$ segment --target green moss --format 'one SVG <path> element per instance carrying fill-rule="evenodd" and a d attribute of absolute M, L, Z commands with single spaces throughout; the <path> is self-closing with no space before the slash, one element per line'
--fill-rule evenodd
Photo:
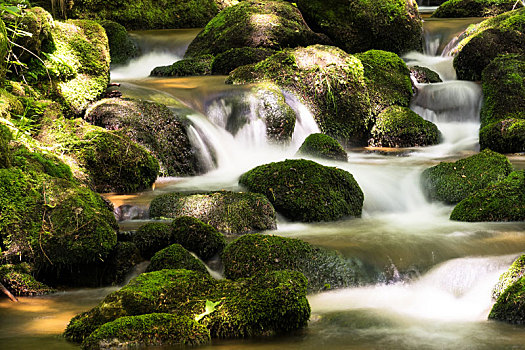
<path fill-rule="evenodd" d="M 365 72 L 361 61 L 356 57 L 348 54 L 340 49 L 329 46 L 316 45 L 305 48 L 282 51 L 257 64 L 239 67 L 231 73 L 227 81 L 228 83 L 241 84 L 260 82 L 271 82 L 286 90 L 291 91 L 305 103 L 312 112 L 322 132 L 346 143 L 365 146 L 372 120 L 371 109 L 371 104 L 365 81 Z"/>
<path fill-rule="evenodd" d="M 453 53 L 458 53 L 454 59 L 454 67 L 457 73 L 458 79 L 469 80 L 481 80 L 483 69 L 496 57 L 503 54 L 525 54 L 525 8 L 520 8 L 488 19 L 467 29 L 464 36 Z"/>
<path fill-rule="evenodd" d="M 382 111 L 378 116 L 376 122 L 371 132 L 372 137 L 369 142 L 371 146 L 386 147 L 410 147 L 436 145 L 441 140 L 441 134 L 436 125 L 429 121 L 424 120 L 423 118 L 408 108 L 399 106 L 391 106 Z"/>
<path fill-rule="evenodd" d="M 102 279 L 98 285 L 121 284 L 136 264 L 142 261 L 140 254 L 140 252 L 135 244 L 131 242 L 117 242 L 109 256 L 103 263 L 102 271 L 103 271 Z"/>
<path fill-rule="evenodd" d="M 311 27 L 325 34 L 339 47 L 350 53 L 362 52 L 372 49 L 378 49 L 402 54 L 412 50 L 421 51 L 422 45 L 422 23 L 415 3 L 402 0 L 386 0 L 382 1 L 352 0 L 342 2 L 338 0 L 299 0 L 295 2 Z"/>
<path fill-rule="evenodd" d="M 302 272 L 308 280 L 308 292 L 317 292 L 325 289 L 347 287 L 357 283 L 357 275 L 352 264 L 336 253 L 314 247 L 307 243 L 298 239 L 294 239 L 258 234 L 248 234 L 237 239 L 227 246 L 222 255 L 225 277 L 232 279 L 238 279 L 285 269 Z"/>
<path fill-rule="evenodd" d="M 172 229 L 169 224 L 161 223 L 147 223 L 139 228 L 133 235 L 132 238 L 133 243 L 137 246 L 142 256 L 147 259 L 151 258 L 156 252 L 172 244 Z"/>
<path fill-rule="evenodd" d="M 416 66 L 411 66 L 413 67 L 409 67 L 411 75 L 414 76 L 418 83 L 437 83 L 442 82 L 442 80 L 439 75 L 439 74 L 432 70 L 426 67 Z"/>
<path fill-rule="evenodd" d="M 240 66 L 257 63 L 269 57 L 277 51 L 265 48 L 251 47 L 242 47 L 240 48 L 234 48 L 218 54 L 213 60 L 211 68 L 213 74 L 218 74 L 227 75 L 236 68 Z"/>
<path fill-rule="evenodd" d="M 453 18 L 476 17 L 486 17 L 493 16 L 512 10 L 516 3 L 514 0 L 448 0 L 440 5 L 432 14 L 432 17 L 437 18 Z"/>
<path fill-rule="evenodd" d="M 53 177 L 62 178 L 68 180 L 72 180 L 72 175 L 71 168 L 65 164 L 53 154 L 46 153 L 32 152 L 24 147 L 19 147 L 12 153 L 13 161 L 13 165 L 27 172 L 43 172 Z"/>
<path fill-rule="evenodd" d="M 474 193 L 457 204 L 450 216 L 451 220 L 465 221 L 469 222 L 492 221 L 525 221 L 525 178 L 524 171 L 515 171 L 505 179 L 497 183 L 491 185 Z"/>
<path fill-rule="evenodd" d="M 281 271 L 271 272 L 265 276 L 259 275 L 249 279 L 244 279 L 234 282 L 226 280 L 213 280 L 209 275 L 187 270 L 161 270 L 140 275 L 120 290 L 110 294 L 97 306 L 88 312 L 78 315 L 71 320 L 65 332 L 66 339 L 80 342 L 102 325 L 124 316 L 131 316 L 153 313 L 176 313 L 177 317 L 186 316 L 192 318 L 203 313 L 207 301 L 220 302 L 215 311 L 203 318 L 200 322 L 210 330 L 211 337 L 229 338 L 265 335 L 277 332 L 288 332 L 306 326 L 310 313 L 310 309 L 306 296 L 306 278 L 298 272 Z"/>
<path fill-rule="evenodd" d="M 505 156 L 487 149 L 474 156 L 459 160 L 453 163 L 443 162 L 433 167 L 426 169 L 422 174 L 422 183 L 423 189 L 428 197 L 433 200 L 443 201 L 447 203 L 456 203 L 462 200 L 493 183 L 501 180 L 507 177 L 512 171 L 512 166 Z"/>
<path fill-rule="evenodd" d="M 345 216 L 360 216 L 364 197 L 359 186 L 351 174 L 343 170 L 331 167 L 326 167 L 309 160 L 298 159 L 267 164 L 255 168 L 243 174 L 240 178 L 239 183 L 251 191 L 264 194 L 272 203 L 279 213 L 292 220 L 308 222 L 317 221 L 330 221 L 339 219 Z"/>
<path fill-rule="evenodd" d="M 365 78 L 373 108 L 374 114 L 379 114 L 387 107 L 393 105 L 408 107 L 413 93 L 410 72 L 403 60 L 394 53 L 378 50 L 370 50 L 366 52 L 355 55 L 363 63 Z"/>
<path fill-rule="evenodd" d="M 208 23 L 201 33 L 190 44 L 184 58 L 201 56 L 207 54 L 215 55 L 234 48 L 248 47 L 267 48 L 277 50 L 288 47 L 305 46 L 325 42 L 324 38 L 311 31 L 304 21 L 298 9 L 289 3 L 282 1 L 272 1 L 248 0 L 227 8 L 222 11 Z"/>
<path fill-rule="evenodd" d="M 207 270 L 204 264 L 196 258 L 181 245 L 179 244 L 173 244 L 157 252 L 152 258 L 146 272 L 158 271 L 164 269 L 184 269 L 197 271 L 206 274 Z"/>
<path fill-rule="evenodd" d="M 153 76 L 172 76 L 176 77 L 195 76 L 211 75 L 211 68 L 212 62 L 214 58 L 212 55 L 201 55 L 201 56 L 184 59 L 176 62 L 169 66 L 165 66 L 157 67 L 153 69 L 150 75 Z"/>
<path fill-rule="evenodd" d="M 101 26 L 105 29 L 108 39 L 111 62 L 112 65 L 119 65 L 127 63 L 132 58 L 138 56 L 139 52 L 138 46 L 129 36 L 124 26 L 116 22 L 107 20 L 104 20 L 99 22 Z"/>
<path fill-rule="evenodd" d="M 8 52 L 8 39 L 6 30 L 4 22 L 0 19 L 0 81 L 4 81 L 3 80 L 5 76 L 7 67 L 7 63 L 6 59 Z"/>
<path fill-rule="evenodd" d="M 124 99 L 104 99 L 90 107 L 86 113 L 86 120 L 95 125 L 112 130 L 119 130 L 123 132 L 136 142 L 148 149 L 159 161 L 161 168 L 161 174 L 165 176 L 185 176 L 198 174 L 202 171 L 186 132 L 186 122 L 183 117 L 173 112 L 164 105 L 150 102 Z"/>
<path fill-rule="evenodd" d="M 192 216 L 214 227 L 221 232 L 239 234 L 257 231 L 267 230 L 276 228 L 275 210 L 267 198 L 259 194 L 249 193 L 238 193 L 226 191 L 219 191 L 199 194 L 193 194 L 171 193 L 157 197 L 151 202 L 150 209 L 150 217 L 166 217 L 175 218 L 181 216 Z"/>
<path fill-rule="evenodd" d="M 101 0 L 76 0 L 70 14 L 72 17 L 111 20 L 120 23 L 128 29 L 195 28 L 199 28 L 205 26 L 211 18 L 218 13 L 219 10 L 214 0 L 165 0 L 161 3 L 155 0 L 140 0 L 132 2 L 121 0 L 116 0 L 109 4 L 105 1 Z"/>
<path fill-rule="evenodd" d="M 9 129 L 5 126 L 0 123 L 0 168 L 6 168 L 10 167 L 12 159 L 12 153 L 11 155 L 9 144 L 12 139 L 12 135 Z"/>
<path fill-rule="evenodd" d="M 525 275 L 525 255 L 522 255 L 512 263 L 508 270 L 501 275 L 497 283 L 494 287 L 492 293 L 492 299 L 497 300 L 502 293 L 510 286 L 517 281 L 523 276 Z"/>
<path fill-rule="evenodd" d="M 92 180 L 97 192 L 113 192 L 125 193 L 141 191 L 150 188 L 157 178 L 159 170 L 158 161 L 146 150 L 132 141 L 128 136 L 118 132 L 108 132 L 100 130 L 95 130 L 86 133 L 81 140 L 70 145 L 69 153 L 73 153 L 86 170 Z"/>
<path fill-rule="evenodd" d="M 516 324 L 525 324 L 525 307 L 524 303 L 525 297 L 525 277 L 522 277 L 515 282 L 500 295 L 490 312 L 488 318 L 491 319 L 503 321 Z"/>
<path fill-rule="evenodd" d="M 211 342 L 209 331 L 205 326 L 198 323 L 192 318 L 185 316 L 180 316 L 164 313 L 153 313 L 144 315 L 123 317 L 111 322 L 104 324 L 83 341 L 82 345 L 82 349 L 90 349 L 94 350 L 109 347 L 124 347 L 149 346 L 198 345 L 205 344 Z"/>
<path fill-rule="evenodd" d="M 505 119 L 488 125 L 480 129 L 480 144 L 481 148 L 485 148 L 492 149 L 498 152 L 504 153 L 521 152 L 525 151 L 525 119 Z"/>
<path fill-rule="evenodd" d="M 0 266 L 0 282 L 13 294 L 19 296 L 31 296 L 47 294 L 55 292 L 55 290 L 44 284 L 35 280 L 35 279 L 30 273 L 30 269 L 28 264 L 21 263 L 23 264 L 15 265 L 8 264 Z"/>
<path fill-rule="evenodd" d="M 189 216 L 183 216 L 174 219 L 171 224 L 173 241 L 180 244 L 185 248 L 194 253 L 202 259 L 207 260 L 211 258 L 218 253 L 220 253 L 226 245 L 226 241 L 224 235 L 211 225 L 206 224 L 200 220 Z"/>
<path fill-rule="evenodd" d="M 339 142 L 329 136 L 319 133 L 315 133 L 317 134 L 312 134 L 307 137 L 297 152 L 297 156 L 307 155 L 314 157 L 328 159 L 344 161 L 348 161 L 348 156 L 346 152 Z"/>

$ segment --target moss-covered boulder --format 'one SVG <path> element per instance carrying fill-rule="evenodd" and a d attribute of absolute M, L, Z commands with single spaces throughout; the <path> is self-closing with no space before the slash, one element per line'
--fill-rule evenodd
<path fill-rule="evenodd" d="M 133 267 L 143 260 L 141 256 L 138 248 L 133 242 L 119 241 L 115 246 L 109 256 L 103 264 L 100 282 L 95 285 L 101 285 L 120 284 L 125 281 L 128 274 L 132 271 Z"/>
<path fill-rule="evenodd" d="M 484 97 L 481 112 L 480 148 L 488 148 L 502 153 L 521 152 L 525 151 L 525 55 L 505 55 L 495 58 L 482 72 L 482 84 Z"/>
<path fill-rule="evenodd" d="M 153 313 L 174 313 L 178 317 L 187 316 L 193 319 L 198 315 L 203 315 L 199 322 L 209 330 L 212 338 L 238 338 L 292 331 L 306 326 L 310 313 L 310 309 L 306 296 L 307 279 L 299 272 L 277 271 L 247 279 L 241 279 L 234 282 L 227 280 L 214 280 L 208 275 L 193 271 L 183 270 L 161 270 L 140 275 L 120 290 L 110 294 L 97 306 L 89 311 L 75 316 L 70 322 L 64 334 L 67 339 L 79 342 L 85 339 L 102 325 L 124 316 L 132 316 Z M 216 303 L 215 310 L 208 314 L 204 313 L 207 301 Z"/>
<path fill-rule="evenodd" d="M 204 264 L 196 258 L 181 245 L 179 244 L 173 244 L 154 254 L 149 265 L 148 266 L 146 272 L 158 271 L 165 269 L 181 269 L 192 270 L 204 273 L 208 273 Z"/>
<path fill-rule="evenodd" d="M 253 65 L 248 65 L 237 68 L 230 74 L 227 83 L 242 84 L 258 82 L 272 82 L 284 89 L 292 92 L 304 102 L 312 112 L 322 132 L 346 143 L 365 146 L 372 121 L 371 104 L 365 79 L 365 71 L 361 62 L 357 57 L 347 54 L 342 50 L 331 46 L 315 45 L 304 48 L 281 51 L 265 60 Z"/>
<path fill-rule="evenodd" d="M 483 69 L 495 58 L 499 55 L 507 54 L 511 53 L 525 55 L 525 8 L 522 7 L 488 19 L 476 25 L 470 26 L 463 35 L 464 39 L 460 41 L 455 51 L 454 66 L 458 79 L 469 80 L 480 80 L 481 78 Z"/>
<path fill-rule="evenodd" d="M 235 279 L 254 276 L 284 269 L 302 272 L 308 280 L 308 292 L 317 292 L 322 290 L 346 287 L 357 284 L 358 280 L 357 274 L 352 263 L 334 252 L 315 247 L 301 240 L 260 234 L 248 234 L 237 239 L 227 246 L 221 256 L 224 264 L 224 271 L 226 278 Z"/>
<path fill-rule="evenodd" d="M 320 133 L 316 133 L 308 136 L 300 147 L 296 155 L 299 156 L 309 156 L 319 158 L 329 159 L 333 160 L 346 161 L 348 160 L 348 156 L 346 152 L 339 142 L 331 137 Z"/>
<path fill-rule="evenodd" d="M 123 132 L 136 142 L 148 149 L 159 161 L 161 168 L 161 174 L 165 176 L 177 176 L 194 175 L 202 171 L 196 156 L 186 132 L 186 122 L 183 117 L 173 112 L 164 105 L 150 102 L 126 99 L 104 99 L 92 105 L 86 112 L 86 120 L 95 125 L 112 130 L 119 130 Z"/>
<path fill-rule="evenodd" d="M 443 201 L 450 204 L 458 202 L 493 183 L 505 179 L 512 171 L 512 166 L 505 156 L 487 149 L 475 155 L 452 163 L 448 162 L 441 162 L 440 164 L 427 169 L 421 175 L 423 189 L 427 196 L 432 200 Z"/>
<path fill-rule="evenodd" d="M 412 50 L 421 51 L 422 47 L 422 22 L 415 2 L 400 0 L 381 0 L 377 1 L 367 0 L 299 0 L 295 2 L 311 27 L 325 34 L 339 47 L 350 53 L 366 51 L 372 49 L 378 49 L 402 54 Z"/>
<path fill-rule="evenodd" d="M 525 221 L 525 172 L 523 170 L 513 172 L 505 179 L 489 186 L 474 193 L 457 204 L 450 216 L 451 220 L 465 221 L 470 222 L 493 221 Z"/>
<path fill-rule="evenodd" d="M 269 57 L 275 53 L 275 50 L 259 47 L 242 47 L 238 48 L 233 48 L 217 55 L 214 59 L 211 66 L 212 74 L 227 75 L 236 68 L 240 66 L 257 63 Z"/>
<path fill-rule="evenodd" d="M 111 65 L 121 65 L 127 63 L 130 59 L 139 56 L 139 49 L 136 43 L 131 39 L 124 26 L 116 22 L 108 20 L 104 20 L 99 22 L 105 30 L 108 38 L 111 62 Z"/>
<path fill-rule="evenodd" d="M 410 71 L 402 59 L 394 53 L 378 50 L 370 50 L 366 52 L 355 55 L 361 61 L 364 68 L 365 79 L 373 109 L 375 116 L 391 105 L 396 105 L 408 107 L 412 96 L 412 84 L 410 76 Z"/>
<path fill-rule="evenodd" d="M 152 346 L 201 345 L 206 344 L 210 342 L 210 332 L 205 326 L 200 324 L 190 317 L 186 316 L 180 316 L 164 313 L 154 313 L 137 316 L 122 317 L 111 322 L 104 324 L 83 341 L 82 345 L 82 349 L 91 350 L 96 350 L 108 348 L 122 348 Z"/>
<path fill-rule="evenodd" d="M 378 116 L 375 124 L 371 131 L 371 138 L 368 143 L 372 146 L 383 147 L 411 147 L 435 145 L 441 140 L 441 134 L 436 125 L 429 121 L 424 120 L 421 116 L 406 107 L 396 106 L 391 106 L 382 111 Z"/>
<path fill-rule="evenodd" d="M 193 217 L 185 216 L 181 216 L 173 220 L 171 224 L 172 230 L 172 241 L 178 243 L 188 250 L 194 253 L 202 259 L 206 261 L 222 251 L 226 245 L 225 236 L 214 227 L 205 223 L 200 220 Z"/>
<path fill-rule="evenodd" d="M 524 303 L 525 297 L 525 277 L 522 277 L 512 284 L 506 289 L 501 294 L 492 308 L 487 318 L 496 320 L 503 321 L 515 324 L 525 324 L 525 307 Z"/>
<path fill-rule="evenodd" d="M 28 263 L 21 263 L 23 264 L 11 265 L 13 264 L 0 265 L 0 283 L 10 291 L 13 295 L 20 296 L 33 296 L 47 294 L 55 292 L 54 289 L 36 280 L 31 274 L 31 269 Z"/>
<path fill-rule="evenodd" d="M 119 23 L 123 25 L 128 29 L 197 28 L 205 26 L 219 11 L 215 0 L 167 0 L 161 3 L 155 0 L 138 0 L 131 3 L 125 0 L 115 0 L 110 3 L 103 0 L 75 0 L 71 10 L 69 11 L 68 15 L 73 18 L 80 18 L 102 20 L 111 20 Z"/>
<path fill-rule="evenodd" d="M 288 47 L 306 46 L 327 41 L 324 37 L 315 33 L 307 26 L 298 9 L 288 2 L 280 1 L 247 0 L 225 9 L 212 19 L 190 44 L 185 54 L 185 58 L 201 56 L 207 54 L 216 55 L 233 48 L 250 47 L 268 48 L 278 50 Z"/>
<path fill-rule="evenodd" d="M 448 0 L 442 4 L 432 13 L 432 17 L 437 18 L 453 18 L 476 17 L 488 17 L 498 15 L 513 9 L 516 4 L 516 0 Z"/>
<path fill-rule="evenodd" d="M 171 65 L 167 66 L 160 66 L 153 69 L 150 74 L 152 76 L 170 76 L 177 77 L 196 76 L 211 75 L 211 68 L 214 57 L 211 55 L 204 55 L 196 57 L 188 58 L 176 62 Z"/>
<path fill-rule="evenodd" d="M 502 293 L 511 285 L 517 281 L 525 275 L 525 255 L 522 255 L 512 263 L 508 270 L 501 275 L 497 283 L 494 287 L 492 291 L 492 296 L 494 300 L 497 300 Z"/>
<path fill-rule="evenodd" d="M 411 75 L 411 76 L 415 78 L 418 83 L 437 83 L 442 82 L 442 80 L 439 75 L 439 74 L 432 70 L 426 67 L 416 66 L 413 66 L 409 67 Z"/>
<path fill-rule="evenodd" d="M 152 223 L 148 223 L 140 227 L 132 236 L 132 241 L 137 247 L 144 258 L 149 259 L 157 252 L 166 247 L 174 243 L 172 240 L 172 229 L 168 223 L 153 222 Z"/>
<path fill-rule="evenodd" d="M 274 206 L 276 210 L 288 219 L 306 222 L 337 220 L 346 216 L 361 216 L 364 195 L 359 186 L 351 174 L 338 168 L 323 166 L 312 161 L 301 159 L 297 159 L 261 165 L 243 174 L 239 179 L 239 183 L 251 191 L 264 194 Z"/>
<path fill-rule="evenodd" d="M 175 218 L 181 216 L 192 216 L 214 227 L 221 232 L 225 233 L 240 234 L 258 231 L 276 229 L 276 223 L 275 210 L 267 198 L 262 195 L 255 193 L 238 193 L 227 191 L 218 191 L 199 194 L 169 193 L 155 198 L 151 203 L 150 208 L 150 218 L 160 217 Z"/>

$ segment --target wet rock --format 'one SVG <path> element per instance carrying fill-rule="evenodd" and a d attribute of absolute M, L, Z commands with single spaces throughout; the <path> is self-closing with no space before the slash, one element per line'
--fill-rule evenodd
<path fill-rule="evenodd" d="M 174 219 L 171 224 L 173 241 L 182 245 L 183 247 L 192 252 L 204 260 L 208 260 L 222 251 L 226 245 L 225 236 L 214 227 L 205 223 L 200 220 L 193 217 L 186 216 L 182 216 Z"/>
<path fill-rule="evenodd" d="M 170 76 L 177 77 L 194 76 L 198 76 L 211 75 L 211 68 L 214 57 L 211 55 L 203 55 L 198 57 L 188 58 L 184 59 L 176 62 L 169 66 L 162 66 L 154 68 L 150 74 L 152 76 Z"/>
<path fill-rule="evenodd" d="M 309 156 L 319 158 L 329 159 L 333 160 L 346 161 L 348 160 L 348 156 L 346 152 L 339 142 L 329 136 L 319 133 L 315 133 L 317 134 L 312 134 L 307 137 L 299 149 L 296 155 L 299 156 Z"/>
<path fill-rule="evenodd" d="M 148 209 L 143 207 L 130 205 L 122 205 L 114 209 L 115 218 L 116 216 L 117 221 L 134 220 L 144 219 L 148 219 L 149 211 Z"/>
<path fill-rule="evenodd" d="M 57 292 L 54 289 L 36 280 L 31 274 L 31 267 L 26 263 L 23 263 L 15 265 L 10 264 L 0 265 L 0 281 L 14 296 L 31 296 L 42 295 Z"/>
<path fill-rule="evenodd" d="M 523 303 L 525 290 L 525 277 L 521 277 L 502 292 L 490 312 L 488 318 L 491 319 L 503 321 L 515 324 L 525 324 L 525 316 Z"/>
<path fill-rule="evenodd" d="M 494 287 L 492 293 L 492 298 L 496 301 L 499 297 L 506 289 L 525 275 L 525 255 L 522 255 L 512 263 L 508 270 L 501 275 L 497 283 Z"/>
<path fill-rule="evenodd" d="M 442 82 L 442 80 L 438 74 L 434 71 L 426 67 L 416 66 L 411 66 L 413 67 L 409 67 L 411 75 L 415 78 L 418 83 L 422 83 L 426 84 L 431 83 L 437 83 Z"/>
<path fill-rule="evenodd" d="M 346 216 L 360 216 L 364 197 L 359 186 L 351 174 L 338 168 L 326 167 L 312 161 L 301 159 L 289 160 L 259 166 L 243 174 L 238 182 L 253 192 L 264 194 L 270 201 L 278 212 L 287 218 L 296 221 L 308 222 L 337 220 Z"/>
<path fill-rule="evenodd" d="M 440 5 L 432 14 L 432 17 L 437 18 L 454 18 L 477 17 L 488 17 L 498 15 L 513 9 L 516 3 L 516 0 L 504 0 L 500 1 L 486 0 L 449 0 Z"/>

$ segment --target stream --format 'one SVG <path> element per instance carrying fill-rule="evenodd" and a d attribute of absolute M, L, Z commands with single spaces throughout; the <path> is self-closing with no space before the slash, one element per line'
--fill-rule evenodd
<path fill-rule="evenodd" d="M 411 108 L 426 119 L 435 123 L 443 134 L 443 142 L 437 146 L 396 150 L 363 148 L 348 150 L 348 163 L 315 159 L 321 164 L 339 167 L 353 174 L 365 194 L 362 218 L 310 224 L 289 222 L 279 216 L 277 230 L 268 233 L 302 239 L 313 244 L 337 250 L 346 257 L 355 261 L 366 284 L 356 287 L 326 292 L 308 296 L 313 312 L 308 328 L 295 333 L 276 337 L 244 340 L 214 340 L 212 345 L 198 349 L 480 349 L 525 349 L 525 333 L 522 327 L 486 320 L 492 304 L 491 290 L 500 276 L 525 249 L 525 223 L 465 223 L 450 221 L 448 217 L 453 207 L 438 203 L 429 203 L 420 190 L 419 177 L 423 170 L 442 161 L 451 161 L 474 154 L 479 150 L 478 139 L 481 87 L 476 83 L 456 80 L 451 57 L 446 55 L 447 45 L 469 24 L 480 19 L 426 19 L 425 23 L 426 48 L 424 54 L 412 53 L 403 57 L 407 63 L 429 67 L 439 73 L 444 82 L 435 84 L 418 84 L 418 93 L 413 99 Z M 258 101 L 251 95 L 251 87 L 224 85 L 225 76 L 174 78 L 148 78 L 149 73 L 155 66 L 171 64 L 182 57 L 188 45 L 199 29 L 132 32 L 144 54 L 126 66 L 112 69 L 112 81 L 121 83 L 122 95 L 161 102 L 187 116 L 191 123 L 190 138 L 208 172 L 204 175 L 187 178 L 159 178 L 152 190 L 130 195 L 106 195 L 116 206 L 127 205 L 143 213 L 155 196 L 174 191 L 241 190 L 237 184 L 240 174 L 258 165 L 293 157 L 303 140 L 310 134 L 319 130 L 311 114 L 295 97 L 286 94 L 287 103 L 297 112 L 297 124 L 290 146 L 276 146 L 267 141 L 264 125 L 258 117 Z M 95 305 L 117 287 L 67 291 L 44 297 L 22 298 L 17 305 L 4 298 L 0 300 L 0 349 L 78 349 L 77 345 L 66 342 L 60 335 L 72 316 Z M 249 120 L 234 136 L 224 126 L 236 118 Z M 144 224 L 147 218 L 120 221 L 121 230 L 135 229 Z M 525 169 L 524 157 L 515 156 L 509 159 L 517 169 Z M 243 108 L 232 108 L 234 102 Z"/>

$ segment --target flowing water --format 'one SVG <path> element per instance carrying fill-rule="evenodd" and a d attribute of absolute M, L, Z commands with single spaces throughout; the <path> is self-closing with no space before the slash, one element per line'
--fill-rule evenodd
<path fill-rule="evenodd" d="M 363 190 L 365 199 L 362 218 L 312 224 L 293 223 L 279 217 L 278 230 L 270 233 L 307 240 L 314 244 L 337 250 L 357 264 L 363 284 L 357 287 L 311 295 L 312 316 L 308 328 L 297 333 L 270 338 L 214 342 L 210 347 L 231 349 L 525 349 L 525 333 L 521 327 L 486 320 L 492 303 L 491 290 L 499 276 L 525 248 L 525 225 L 521 223 L 459 223 L 447 219 L 453 207 L 427 201 L 420 189 L 419 176 L 424 169 L 441 161 L 457 159 L 477 152 L 481 89 L 476 83 L 455 80 L 451 58 L 439 56 L 447 43 L 472 20 L 433 20 L 424 22 L 430 39 L 437 42 L 423 54 L 411 53 L 404 58 L 408 62 L 429 67 L 437 71 L 445 82 L 437 84 L 419 84 L 411 108 L 438 126 L 443 136 L 442 144 L 433 147 L 396 150 L 351 149 L 348 153 L 348 162 L 317 161 L 323 164 L 340 167 L 352 173 Z M 156 31 L 134 33 L 144 54 L 126 67 L 112 69 L 113 81 L 122 83 L 120 89 L 124 95 L 162 102 L 188 118 L 191 124 L 190 138 L 208 172 L 192 178 L 161 178 L 152 190 L 126 196 L 106 195 L 114 204 L 126 211 L 126 220 L 120 223 L 123 230 L 134 229 L 147 222 L 147 208 L 154 196 L 173 191 L 230 189 L 239 190 L 237 180 L 240 174 L 257 165 L 293 157 L 304 137 L 319 130 L 309 111 L 291 95 L 286 94 L 286 101 L 296 112 L 298 119 L 292 142 L 284 147 L 268 142 L 261 119 L 260 101 L 254 98 L 253 88 L 224 85 L 225 76 L 180 78 L 147 78 L 149 71 L 158 65 L 170 64 L 181 57 L 196 31 Z M 52 296 L 22 299 L 17 305 L 5 300 L 0 300 L 0 349 L 65 349 L 77 347 L 64 341 L 59 335 L 73 315 L 94 305 L 114 288 L 103 288 L 63 292 Z M 525 169 L 524 157 L 512 156 L 511 160 L 516 168 Z M 243 125 L 234 133 L 227 125 Z"/>

